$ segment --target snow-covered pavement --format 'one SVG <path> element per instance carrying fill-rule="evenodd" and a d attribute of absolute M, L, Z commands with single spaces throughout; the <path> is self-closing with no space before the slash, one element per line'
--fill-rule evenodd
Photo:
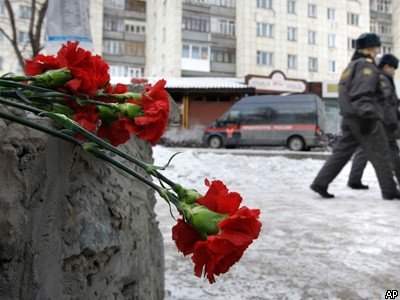
<path fill-rule="evenodd" d="M 277 156 L 272 157 L 206 153 L 197 153 L 189 148 L 173 159 L 171 164 L 163 174 L 187 188 L 194 188 L 205 194 L 204 178 L 222 180 L 230 191 L 239 192 L 243 198 L 243 205 L 253 208 L 260 208 L 263 227 L 259 238 L 249 247 L 240 261 L 227 273 L 215 278 L 217 283 L 210 285 L 207 279 L 195 277 L 193 273 L 193 264 L 190 257 L 184 257 L 177 249 L 171 238 L 171 229 L 175 222 L 171 217 L 166 203 L 159 198 L 156 209 L 165 244 L 165 300 L 176 299 L 231 299 L 385 299 L 386 290 L 400 290 L 400 201 L 382 201 L 375 173 L 369 163 L 362 181 L 370 186 L 370 190 L 360 191 L 352 190 L 346 186 L 349 163 L 330 186 L 329 191 L 335 194 L 335 199 L 322 199 L 308 187 L 325 161 L 316 159 L 293 159 Z M 163 165 L 175 153 L 162 145 L 153 148 L 156 165 Z"/>

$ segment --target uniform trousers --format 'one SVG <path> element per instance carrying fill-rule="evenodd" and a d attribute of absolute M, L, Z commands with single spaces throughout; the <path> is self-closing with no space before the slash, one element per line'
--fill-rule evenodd
<path fill-rule="evenodd" d="M 381 121 L 377 120 L 373 129 L 370 133 L 365 135 L 360 132 L 360 123 L 359 119 L 353 118 L 343 117 L 341 126 L 342 128 L 342 134 L 334 145 L 333 153 L 327 160 L 315 178 L 313 184 L 327 188 L 329 184 L 333 181 L 350 159 L 359 146 L 363 149 L 366 159 L 371 162 L 375 170 L 381 190 L 382 194 L 384 198 L 398 194 L 397 186 L 392 174 L 392 167 L 390 161 L 390 156 L 388 143 L 384 127 Z"/>
<path fill-rule="evenodd" d="M 350 171 L 348 183 L 351 184 L 360 184 L 364 170 L 367 164 L 368 160 L 360 146 L 355 152 L 352 163 L 351 171 Z M 399 147 L 397 141 L 397 134 L 390 132 L 388 132 L 388 140 L 391 159 L 392 167 L 398 184 L 400 184 L 400 152 Z"/>

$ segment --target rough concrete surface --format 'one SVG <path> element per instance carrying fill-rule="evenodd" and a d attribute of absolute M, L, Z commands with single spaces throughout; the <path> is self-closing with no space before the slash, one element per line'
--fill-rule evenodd
<path fill-rule="evenodd" d="M 163 243 L 154 212 L 155 199 L 153 191 L 138 180 L 125 177 L 105 163 L 84 152 L 81 148 L 26 127 L 0 119 L 0 299 L 163 299 L 164 271 Z M 134 138 L 122 149 L 147 162 L 152 161 L 151 147 L 146 143 Z"/>

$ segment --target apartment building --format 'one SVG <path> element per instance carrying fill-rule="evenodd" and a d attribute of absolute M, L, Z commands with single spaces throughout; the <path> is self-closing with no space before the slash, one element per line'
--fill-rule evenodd
<path fill-rule="evenodd" d="M 399 9 L 399 2 L 389 0 L 249 0 L 91 0 L 91 29 L 96 53 L 101 54 L 110 65 L 111 76 L 138 77 L 148 76 L 185 77 L 243 77 L 249 74 L 268 75 L 275 70 L 280 70 L 288 77 L 313 81 L 336 80 L 338 75 L 345 66 L 353 53 L 352 40 L 362 33 L 368 31 L 377 32 L 382 38 L 382 53 L 395 52 L 400 48 L 399 20 L 391 18 L 393 12 Z M 12 4 L 16 16 L 18 41 L 22 44 L 29 42 L 28 28 L 31 17 L 30 0 L 14 0 Z M 4 71 L 20 72 L 17 62 L 4 35 L 0 35 L 0 69 Z M 6 30 L 9 22 L 4 2 L 0 0 L 0 26 Z M 23 53 L 29 58 L 29 46 Z"/>
<path fill-rule="evenodd" d="M 336 80 L 341 70 L 345 67 L 354 51 L 353 40 L 363 33 L 371 30 L 382 35 L 384 52 L 391 52 L 393 46 L 391 30 L 391 0 L 331 0 L 327 1 L 307 0 L 235 0 L 185 0 L 179 1 L 157 0 L 147 0 L 148 15 L 147 22 L 148 35 L 146 55 L 146 76 L 224 76 L 243 77 L 248 74 L 269 75 L 275 70 L 280 70 L 290 78 L 305 79 L 311 81 Z"/>
<path fill-rule="evenodd" d="M 146 1 L 142 0 L 104 0 L 102 15 L 103 19 L 102 58 L 107 61 L 110 67 L 110 75 L 114 76 L 136 78 L 144 76 L 144 71 L 146 62 L 145 58 L 146 40 Z"/>

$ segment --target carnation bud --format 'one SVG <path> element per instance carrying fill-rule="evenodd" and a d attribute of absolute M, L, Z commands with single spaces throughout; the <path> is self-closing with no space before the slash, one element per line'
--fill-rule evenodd
<path fill-rule="evenodd" d="M 178 194 L 179 200 L 188 204 L 192 204 L 193 203 L 197 200 L 203 197 L 197 190 L 193 189 L 186 189 L 181 186 L 182 185 L 176 184 L 177 185 L 173 186 L 173 190 Z"/>
<path fill-rule="evenodd" d="M 210 210 L 206 207 L 201 205 L 195 204 L 183 204 L 183 202 L 180 206 L 180 210 L 185 217 L 186 221 L 200 234 L 203 240 L 206 240 L 208 236 L 213 235 L 219 234 L 220 230 L 217 224 L 229 216 L 226 214 L 221 214 Z"/>
<path fill-rule="evenodd" d="M 121 112 L 121 114 L 125 117 L 132 119 L 143 116 L 142 106 L 131 103 L 125 103 L 119 105 Z"/>
<path fill-rule="evenodd" d="M 41 74 L 31 77 L 29 78 L 32 80 L 43 84 L 48 87 L 57 87 L 62 86 L 67 82 L 74 78 L 70 71 L 66 68 L 61 68 L 63 69 L 59 69 L 49 70 Z"/>
<path fill-rule="evenodd" d="M 119 116 L 118 115 L 112 108 L 100 105 L 96 107 L 96 111 L 97 111 L 99 116 L 102 121 L 107 122 L 111 122 L 117 120 L 118 120 Z"/>

